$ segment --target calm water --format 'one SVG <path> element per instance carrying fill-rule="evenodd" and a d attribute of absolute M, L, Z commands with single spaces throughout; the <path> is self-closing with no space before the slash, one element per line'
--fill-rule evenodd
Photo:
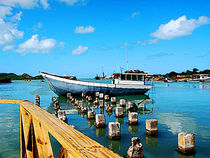
<path fill-rule="evenodd" d="M 135 136 L 140 137 L 145 157 L 151 158 L 152 157 L 182 157 L 199 157 L 204 158 L 210 157 L 210 88 L 210 84 L 192 83 L 171 83 L 167 84 L 162 82 L 154 82 L 155 86 L 149 92 L 149 96 L 151 99 L 144 102 L 146 108 L 141 108 L 139 111 L 139 122 L 138 126 L 128 126 L 128 117 L 126 116 L 122 119 L 115 120 L 114 113 L 108 115 L 105 110 L 95 109 L 96 113 L 104 113 L 106 117 L 106 123 L 113 121 L 119 121 L 121 124 L 121 139 L 118 141 L 109 140 L 108 135 L 108 129 L 104 128 L 96 129 L 94 125 L 95 121 L 88 121 L 86 116 L 78 114 L 77 110 L 71 114 L 67 115 L 68 119 L 68 124 L 73 124 L 77 129 L 120 155 L 125 156 L 128 148 L 130 145 L 130 139 Z M 18 105 L 0 104 L 0 158 L 13 157 L 19 157 L 19 109 Z M 48 87 L 47 83 L 38 81 L 24 82 L 26 81 L 14 81 L 10 84 L 0 84 L 0 99 L 18 99 L 34 101 L 34 95 L 39 94 L 41 98 L 41 107 L 54 114 L 54 111 L 51 102 L 51 97 L 55 95 Z M 195 147 L 196 153 L 192 156 L 185 156 L 180 154 L 176 151 L 177 147 L 177 133 L 182 132 L 190 132 L 195 134 Z M 146 137 L 145 120 L 149 118 L 154 118 L 159 120 L 159 133 L 158 137 Z M 62 109 L 74 109 L 74 106 L 67 102 L 66 98 L 59 97 L 60 103 Z M 140 101 L 146 97 L 144 96 L 122 96 L 116 98 L 126 98 L 126 100 L 133 100 Z M 58 144 L 54 143 L 53 148 L 58 148 Z M 89 106 L 86 102 L 85 105 Z M 127 114 L 125 110 L 125 115 Z"/>

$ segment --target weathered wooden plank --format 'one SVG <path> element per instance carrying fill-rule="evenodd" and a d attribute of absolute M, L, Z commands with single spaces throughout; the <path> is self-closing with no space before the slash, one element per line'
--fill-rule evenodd
<path fill-rule="evenodd" d="M 12 100 L 4 99 L 0 99 L 0 103 L 13 104 L 19 104 L 23 101 L 21 100 Z"/>
<path fill-rule="evenodd" d="M 21 120 L 22 118 L 23 131 L 24 141 L 25 139 L 26 154 L 28 158 L 33 157 L 33 150 L 28 148 L 30 141 L 29 143 L 30 138 L 30 134 L 31 130 L 30 131 L 31 127 L 30 129 L 31 125 L 31 118 L 32 120 L 31 114 L 24 109 L 22 105 L 23 104 L 20 104 L 21 118 L 22 116 Z"/>
<path fill-rule="evenodd" d="M 26 110 L 32 115 L 34 119 L 38 120 L 41 124 L 45 126 L 49 132 L 63 147 L 68 154 L 68 157 L 94 157 L 92 158 L 99 157 L 120 157 L 119 155 L 106 148 L 102 145 L 93 140 L 75 129 L 65 123 L 54 116 L 50 114 L 46 111 L 28 101 L 21 101 L 23 102 L 19 102 L 24 108 Z M 1 101 L 0 99 L 0 102 L 6 103 L 6 101 Z"/>
<path fill-rule="evenodd" d="M 20 119 L 20 157 L 22 158 L 26 158 L 26 150 L 24 138 L 23 132 L 22 119 L 21 106 L 19 106 L 19 113 L 20 117 L 19 115 Z"/>
<path fill-rule="evenodd" d="M 35 139 L 37 147 L 38 153 L 38 157 L 40 158 L 44 158 L 49 157 L 47 158 L 52 158 L 54 157 L 52 149 L 50 140 L 49 136 L 48 131 L 43 124 L 40 123 L 37 119 L 33 117 L 33 123 L 35 135 Z"/>

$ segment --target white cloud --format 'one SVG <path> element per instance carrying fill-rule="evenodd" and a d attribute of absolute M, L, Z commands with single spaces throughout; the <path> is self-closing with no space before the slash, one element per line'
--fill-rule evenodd
<path fill-rule="evenodd" d="M 11 7 L 1 6 L 0 7 L 0 18 L 4 19 L 6 15 L 11 15 L 12 13 L 11 12 L 12 8 Z"/>
<path fill-rule="evenodd" d="M 88 47 L 80 45 L 80 47 L 79 45 L 76 49 L 72 50 L 72 54 L 75 55 L 79 55 L 86 52 L 88 49 Z"/>
<path fill-rule="evenodd" d="M 2 19 L 0 17 L 0 45 L 2 45 L 10 43 L 16 39 L 17 38 L 22 38 L 24 33 L 25 32 L 21 31 L 17 30 L 17 28 L 16 24 L 11 23 L 7 22 L 6 22 Z"/>
<path fill-rule="evenodd" d="M 46 9 L 49 5 L 47 1 L 48 0 L 1 0 L 0 3 L 1 4 L 12 7 L 20 7 L 26 9 L 30 9 L 36 7 L 38 7 L 40 4 Z"/>
<path fill-rule="evenodd" d="M 40 5 L 41 3 L 44 9 L 50 8 L 49 7 L 49 3 L 47 1 L 49 0 L 40 0 Z"/>
<path fill-rule="evenodd" d="M 17 13 L 12 17 L 11 18 L 12 21 L 20 21 L 21 20 L 22 12 L 21 10 L 19 13 Z"/>
<path fill-rule="evenodd" d="M 72 6 L 76 4 L 76 3 L 81 4 L 86 4 L 86 0 L 56 0 L 62 2 L 63 2 L 70 6 Z"/>
<path fill-rule="evenodd" d="M 85 26 L 78 26 L 80 27 L 76 27 L 75 32 L 76 33 L 84 34 L 85 33 L 91 33 L 95 31 L 95 28 L 91 26 L 83 27 Z"/>
<path fill-rule="evenodd" d="M 19 45 L 17 49 L 15 50 L 16 52 L 25 54 L 28 53 L 47 53 L 51 51 L 55 46 L 56 44 L 56 40 L 52 39 L 45 39 L 39 40 L 38 38 L 38 34 L 33 35 L 30 39 L 29 39 L 23 43 Z"/>
<path fill-rule="evenodd" d="M 161 24 L 157 31 L 150 34 L 150 35 L 159 39 L 165 40 L 169 40 L 174 38 L 179 37 L 190 35 L 191 35 L 194 30 L 200 26 L 206 24 L 210 23 L 210 18 L 209 18 L 205 16 L 200 16 L 197 20 L 195 19 L 187 19 L 185 15 L 178 18 L 179 19 L 169 21 L 167 24 Z"/>
<path fill-rule="evenodd" d="M 15 46 L 16 45 L 8 45 L 4 47 L 3 50 L 4 51 L 13 50 Z"/>
<path fill-rule="evenodd" d="M 131 18 L 133 18 L 139 15 L 141 13 L 139 12 L 134 12 L 131 14 Z"/>
<path fill-rule="evenodd" d="M 139 40 L 136 42 L 138 46 L 139 45 L 146 45 L 150 44 L 148 45 L 157 44 L 158 43 L 158 39 L 153 39 L 151 40 L 142 40 L 144 41 Z"/>

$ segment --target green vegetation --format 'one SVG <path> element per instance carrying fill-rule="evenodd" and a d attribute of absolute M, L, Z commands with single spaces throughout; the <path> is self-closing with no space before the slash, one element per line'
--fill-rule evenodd
<path fill-rule="evenodd" d="M 174 77 L 178 75 L 186 75 L 201 74 L 210 74 L 210 70 L 207 69 L 202 71 L 199 71 L 199 69 L 195 68 L 194 67 L 192 71 L 188 70 L 187 70 L 184 72 L 178 73 L 174 71 L 172 71 L 169 73 L 165 74 L 165 76 L 172 77 Z"/>
<path fill-rule="evenodd" d="M 36 75 L 38 76 L 33 77 L 25 73 L 21 75 L 17 75 L 13 73 L 0 73 L 0 80 L 1 78 L 0 83 L 2 81 L 3 83 L 3 80 L 8 81 L 10 80 L 11 83 L 11 80 L 40 80 L 44 78 L 40 75 Z"/>
<path fill-rule="evenodd" d="M 0 83 L 11 83 L 11 79 L 7 78 L 0 78 Z"/>

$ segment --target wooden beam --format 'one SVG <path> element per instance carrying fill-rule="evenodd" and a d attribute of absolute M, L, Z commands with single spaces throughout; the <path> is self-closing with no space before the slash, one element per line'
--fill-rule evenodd
<path fill-rule="evenodd" d="M 62 121 L 57 118 L 41 108 L 28 101 L 21 101 L 17 102 L 13 101 L 13 103 L 21 104 L 27 112 L 28 111 L 33 117 L 33 119 L 35 119 L 45 127 L 49 132 L 63 147 L 70 157 L 90 157 L 94 158 L 99 157 L 101 158 L 106 157 L 113 157 L 117 158 L 121 156 L 113 152 L 102 145 L 93 140 Z M 7 103 L 7 101 L 12 104 L 12 101 L 4 100 L 0 100 L 0 103 Z M 33 129 L 36 130 L 36 128 Z"/>
<path fill-rule="evenodd" d="M 54 157 L 52 149 L 50 140 L 49 136 L 48 131 L 44 125 L 39 122 L 36 118 L 33 118 L 33 123 L 35 135 L 35 139 L 37 147 L 38 153 L 38 157 L 41 158 L 52 158 Z"/>

